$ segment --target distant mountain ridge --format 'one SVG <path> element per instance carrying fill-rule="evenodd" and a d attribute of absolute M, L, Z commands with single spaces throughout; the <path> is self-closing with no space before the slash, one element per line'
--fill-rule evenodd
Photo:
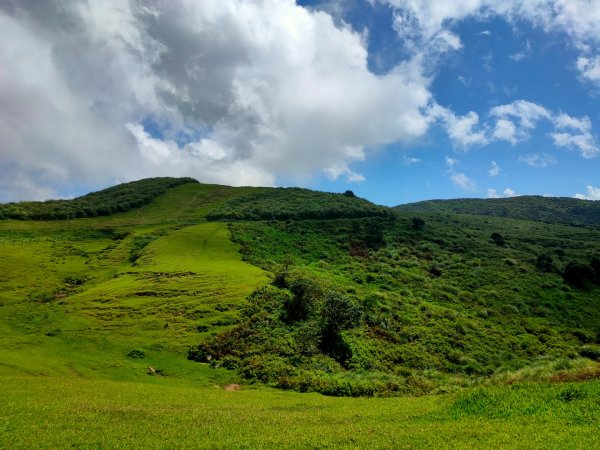
<path fill-rule="evenodd" d="M 436 213 L 452 213 L 500 217 L 539 221 L 550 223 L 559 223 L 571 225 L 600 227 L 600 201 L 593 201 L 564 197 L 522 196 L 508 198 L 492 199 L 466 199 L 431 200 L 395 206 L 394 210 Z"/>

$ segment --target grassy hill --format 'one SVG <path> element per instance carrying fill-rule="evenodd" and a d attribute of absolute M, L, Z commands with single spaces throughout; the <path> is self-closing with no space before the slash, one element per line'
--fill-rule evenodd
<path fill-rule="evenodd" d="M 521 196 L 517 197 L 492 199 L 466 199 L 432 200 L 396 206 L 395 209 L 402 211 L 468 214 L 531 220 L 572 225 L 582 225 L 600 227 L 600 202 L 569 198 L 565 198 L 534 196 Z"/>
<path fill-rule="evenodd" d="M 52 200 L 41 202 L 28 202 L 0 204 L 0 219 L 37 220 L 61 220 L 85 217 L 107 216 L 115 213 L 128 211 L 149 203 L 157 197 L 163 194 L 169 189 L 187 183 L 198 183 L 193 178 L 151 178 L 122 184 L 70 200 Z"/>
<path fill-rule="evenodd" d="M 53 220 L 0 220 L 0 398 L 0 448 L 65 447 L 259 447 L 498 448 L 519 444 L 523 447 L 591 448 L 597 445 L 596 429 L 600 416 L 600 340 L 600 294 L 596 258 L 600 250 L 600 230 L 525 220 L 419 211 L 425 225 L 414 222 L 415 212 L 392 211 L 349 195 L 318 193 L 297 189 L 237 188 L 172 179 L 137 182 L 81 198 L 118 198 L 128 204 L 149 186 L 161 186 L 151 200 L 111 215 Z M 30 219 L 40 212 L 41 204 L 10 204 Z M 568 266 L 576 261 L 586 268 L 583 278 L 564 277 Z M 318 395 L 387 397 L 355 399 Z M 490 237 L 495 233 L 503 237 L 503 245 Z"/>

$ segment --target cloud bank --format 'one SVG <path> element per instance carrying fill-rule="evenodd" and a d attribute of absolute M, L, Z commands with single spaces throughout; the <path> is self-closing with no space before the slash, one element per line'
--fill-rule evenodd
<path fill-rule="evenodd" d="M 105 0 L 101 2 L 23 1 L 0 2 L 0 132 L 3 137 L 0 159 L 0 200 L 51 197 L 63 183 L 84 185 L 108 183 L 155 175 L 192 176 L 206 182 L 234 184 L 273 185 L 279 177 L 297 180 L 323 170 L 331 178 L 343 176 L 355 181 L 363 178 L 349 168 L 349 164 L 363 159 L 368 148 L 388 143 L 408 141 L 423 135 L 430 124 L 426 111 L 432 101 L 427 79 L 422 76 L 419 61 L 405 61 L 381 76 L 368 70 L 365 36 L 341 22 L 338 26 L 328 14 L 299 7 L 291 0 L 272 0 L 137 1 Z"/>
<path fill-rule="evenodd" d="M 150 176 L 192 176 L 202 181 L 238 185 L 274 185 L 280 180 L 299 182 L 318 173 L 358 183 L 365 179 L 351 164 L 366 159 L 370 150 L 392 143 L 410 143 L 426 134 L 432 126 L 441 125 L 455 146 L 464 149 L 503 140 L 513 145 L 526 139 L 540 121 L 550 121 L 555 127 L 549 136 L 555 146 L 573 149 L 588 159 L 600 154 L 589 119 L 554 112 L 525 100 L 494 107 L 487 114 L 471 111 L 461 116 L 436 103 L 429 88 L 441 55 L 463 48 L 451 25 L 466 18 L 500 16 L 510 21 L 524 19 L 547 31 L 560 31 L 568 35 L 580 53 L 574 64 L 584 82 L 598 83 L 600 28 L 600 3 L 581 0 L 533 0 L 529 2 L 489 0 L 420 0 L 388 0 L 394 11 L 394 27 L 409 50 L 405 58 L 384 74 L 373 73 L 368 67 L 368 30 L 355 31 L 335 13 L 303 8 L 293 0 L 173 0 L 36 1 L 32 0 L 3 0 L 0 11 L 0 201 L 48 198 L 71 193 L 67 189 L 94 187 Z M 452 173 L 456 185 L 470 191 L 476 185 L 462 173 Z"/>

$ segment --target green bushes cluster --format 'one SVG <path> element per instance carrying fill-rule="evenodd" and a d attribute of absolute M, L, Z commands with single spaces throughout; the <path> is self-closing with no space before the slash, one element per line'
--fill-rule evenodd
<path fill-rule="evenodd" d="M 329 375 L 343 372 L 352 357 L 352 350 L 343 332 L 358 327 L 363 323 L 363 309 L 356 299 L 325 286 L 303 271 L 292 269 L 275 277 L 279 286 L 271 285 L 258 289 L 250 296 L 248 305 L 243 311 L 244 321 L 232 329 L 211 337 L 189 352 L 190 359 L 238 369 L 243 376 L 282 387 L 323 392 L 341 389 L 332 387 L 334 382 Z M 321 377 L 311 378 L 310 373 L 322 372 Z"/>
<path fill-rule="evenodd" d="M 333 395 L 367 393 L 429 392 L 448 388 L 449 379 L 464 382 L 502 372 L 518 370 L 542 358 L 568 358 L 579 354 L 581 344 L 592 345 L 597 341 L 597 288 L 572 289 L 561 278 L 563 261 L 585 260 L 599 250 L 600 234 L 594 231 L 562 226 L 479 217 L 423 215 L 428 225 L 419 231 L 414 229 L 412 213 L 398 213 L 397 217 L 371 217 L 318 220 L 235 221 L 228 226 L 245 259 L 273 273 L 273 284 L 252 295 L 241 322 L 228 332 L 208 339 L 190 353 L 192 358 L 235 369 L 247 377 L 281 387 L 305 391 L 312 390 Z M 490 245 L 491 233 L 510 236 L 510 245 Z"/>
<path fill-rule="evenodd" d="M 349 191 L 339 194 L 320 192 L 297 188 L 266 188 L 250 194 L 232 199 L 209 212 L 207 220 L 277 220 L 300 219 L 327 219 L 369 217 L 386 217 L 394 215 L 389 208 L 376 205 L 368 201 L 349 194 Z"/>

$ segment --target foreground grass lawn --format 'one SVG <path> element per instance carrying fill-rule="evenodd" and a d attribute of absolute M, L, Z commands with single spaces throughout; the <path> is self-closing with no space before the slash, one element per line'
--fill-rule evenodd
<path fill-rule="evenodd" d="M 237 391 L 227 391 L 216 385 L 194 385 L 184 381 L 148 376 L 148 381 L 130 382 L 91 380 L 75 377 L 36 377 L 4 375 L 0 377 L 0 397 L 3 401 L 0 416 L 0 448 L 255 448 L 259 447 L 300 448 L 593 448 L 599 447 L 600 383 L 552 385 L 528 385 L 467 391 L 463 394 L 414 398 L 337 398 L 245 387 Z"/>

